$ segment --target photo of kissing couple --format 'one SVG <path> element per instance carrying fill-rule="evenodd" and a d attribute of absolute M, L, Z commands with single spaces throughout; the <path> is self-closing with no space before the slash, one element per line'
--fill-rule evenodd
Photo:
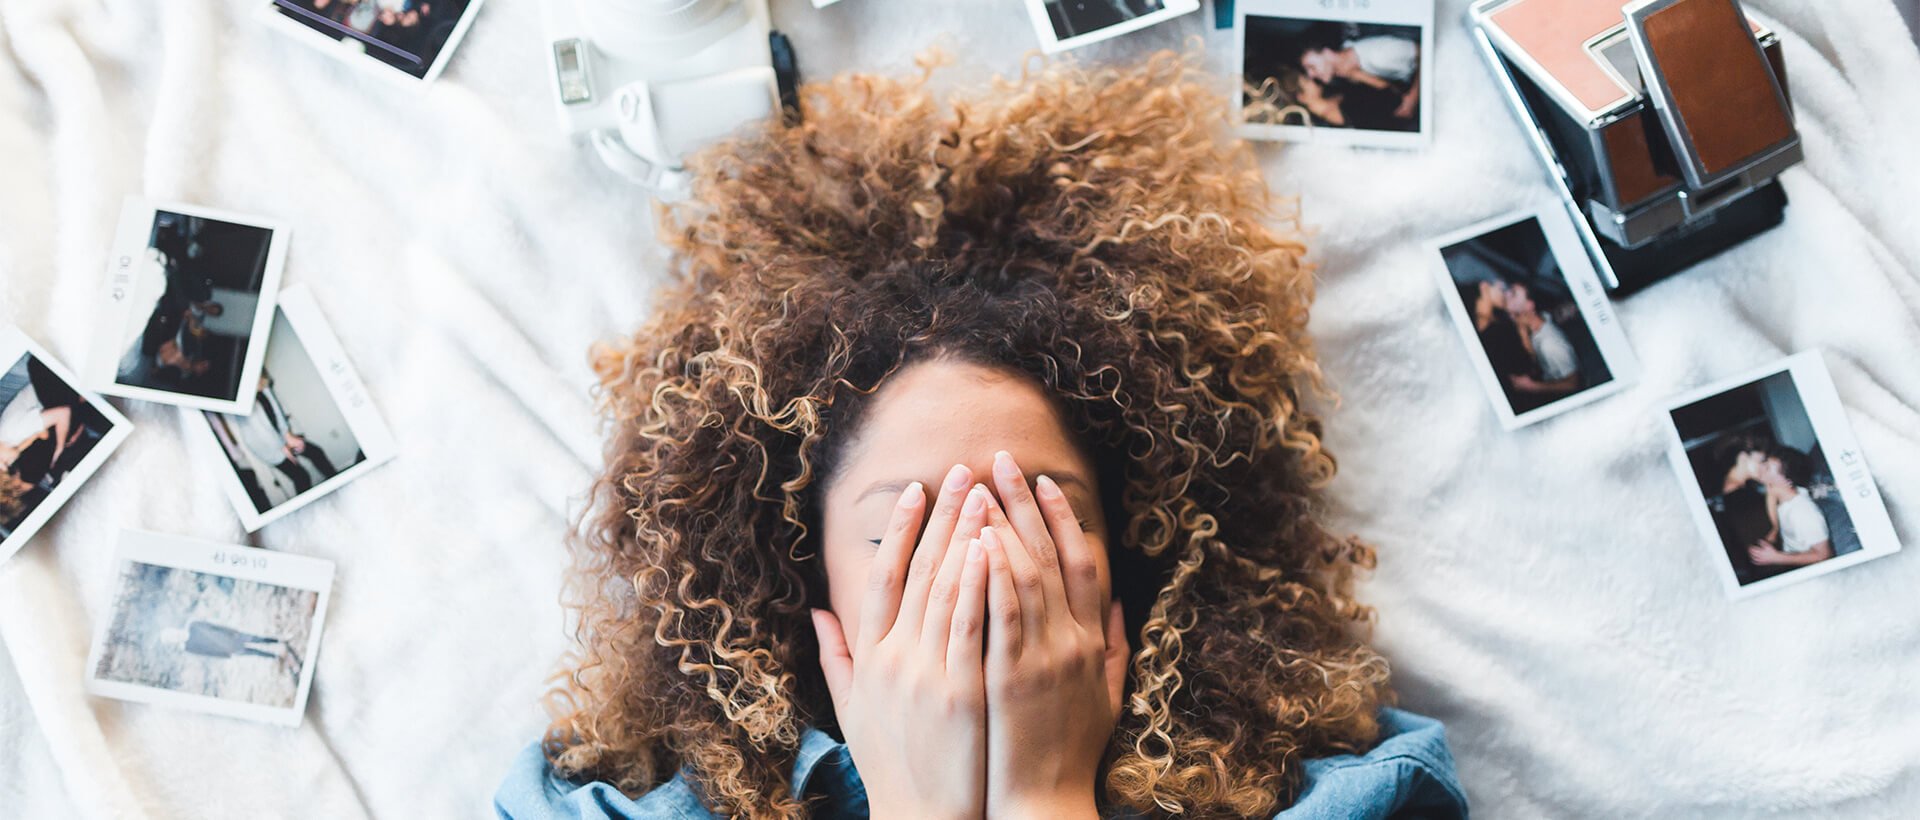
<path fill-rule="evenodd" d="M 1537 219 L 1526 219 L 1442 248 L 1441 253 L 1474 334 L 1514 416 L 1520 416 L 1612 381 L 1614 376 Z"/>
<path fill-rule="evenodd" d="M 1808 411 L 1789 372 L 1781 372 L 1674 410 L 1673 418 L 1718 537 L 1738 583 L 1742 586 L 1860 550 L 1862 545 Z"/>

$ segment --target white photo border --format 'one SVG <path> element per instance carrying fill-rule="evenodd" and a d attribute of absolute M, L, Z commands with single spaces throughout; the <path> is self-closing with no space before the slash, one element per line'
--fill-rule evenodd
<path fill-rule="evenodd" d="M 304 284 L 287 288 L 282 294 L 277 308 L 283 312 L 306 354 L 324 379 L 329 397 L 337 404 L 365 455 L 365 459 L 263 513 L 257 511 L 212 429 L 211 422 L 198 410 L 182 410 L 190 447 L 196 448 L 202 458 L 219 467 L 222 488 L 249 534 L 335 491 L 369 471 L 393 459 L 398 451 L 395 437 L 367 395 L 365 386 L 313 297 Z"/>
<path fill-rule="evenodd" d="M 1055 54 L 1099 42 L 1156 25 L 1166 21 L 1199 10 L 1199 0 L 1163 0 L 1163 8 L 1137 18 L 1105 27 L 1096 31 L 1064 39 L 1057 38 L 1045 7 L 1045 0 L 1025 0 L 1031 22 L 1044 53 Z"/>
<path fill-rule="evenodd" d="M 22 521 L 12 534 L 0 541 L 0 563 L 4 563 L 22 548 L 98 470 L 134 429 L 126 417 L 83 383 L 77 376 L 20 329 L 12 325 L 0 325 L 0 367 L 9 367 L 23 355 L 31 355 L 81 395 L 113 425 L 91 450 Z"/>
<path fill-rule="evenodd" d="M 122 530 L 106 582 L 108 606 L 115 606 L 125 566 L 131 561 L 316 592 L 317 597 L 294 702 L 288 707 L 275 707 L 99 678 L 97 668 L 115 612 L 109 611 L 97 621 L 87 660 L 85 688 L 89 694 L 122 700 L 160 705 L 293 727 L 302 723 L 313 679 L 334 577 L 334 564 L 331 560 L 181 536 L 130 529 Z"/>
<path fill-rule="evenodd" d="M 1510 432 L 1611 396 L 1637 383 L 1641 368 L 1610 301 L 1564 207 L 1556 203 L 1541 202 L 1538 206 L 1509 212 L 1426 242 L 1424 252 L 1450 319 L 1465 344 L 1479 380 L 1504 428 Z M 1550 250 L 1611 376 L 1610 380 L 1524 413 L 1515 413 L 1457 294 L 1457 288 L 1445 260 L 1443 249 L 1528 220 L 1538 221 Z"/>
<path fill-rule="evenodd" d="M 132 195 L 124 201 L 111 248 L 100 306 L 95 316 L 101 320 L 94 333 L 85 371 L 88 386 L 101 394 L 242 415 L 251 411 L 253 389 L 264 361 L 267 339 L 284 270 L 291 229 L 284 221 L 177 202 L 152 201 Z M 161 211 L 270 230 L 269 249 L 249 336 L 248 347 L 237 382 L 237 394 L 227 399 L 209 398 L 117 382 L 121 347 L 131 310 L 139 309 L 124 297 L 122 275 L 146 252 L 155 214 Z"/>
<path fill-rule="evenodd" d="M 1701 544 L 1708 548 L 1725 593 L 1732 600 L 1744 599 L 1899 552 L 1902 548 L 1879 490 L 1856 439 L 1821 353 L 1810 349 L 1669 398 L 1659 409 L 1667 432 L 1669 462 L 1681 484 Z M 1861 550 L 1798 568 L 1741 586 L 1729 560 L 1673 418 L 1674 410 L 1782 373 L 1788 373 L 1805 409 L 1829 471 L 1833 472 L 1847 513 L 1861 541 Z M 1853 458 L 1844 475 L 1833 459 L 1836 453 Z"/>
<path fill-rule="evenodd" d="M 1435 89 L 1433 71 L 1435 0 L 1372 0 L 1367 8 L 1326 8 L 1320 0 L 1235 0 L 1233 15 L 1230 82 L 1234 83 L 1230 95 L 1238 135 L 1246 139 L 1419 150 L 1432 144 Z M 1414 133 L 1362 129 L 1246 122 L 1243 90 L 1246 49 L 1246 20 L 1248 16 L 1317 20 L 1341 23 L 1374 23 L 1418 26 L 1420 30 L 1420 128 Z"/>
<path fill-rule="evenodd" d="M 330 37 L 280 13 L 272 0 L 266 0 L 255 7 L 254 16 L 259 22 L 341 62 L 409 89 L 422 92 L 435 81 L 445 69 L 447 62 L 464 39 L 485 0 L 472 0 L 424 75 L 418 78 L 358 51 L 343 47 L 343 40 Z"/>

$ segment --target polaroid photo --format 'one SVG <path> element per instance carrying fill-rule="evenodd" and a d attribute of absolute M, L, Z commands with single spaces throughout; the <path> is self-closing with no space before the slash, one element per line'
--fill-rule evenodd
<path fill-rule="evenodd" d="M 243 416 L 192 410 L 187 425 L 189 437 L 205 459 L 223 465 L 220 484 L 250 533 L 334 491 L 394 457 L 397 444 L 310 293 L 301 285 L 283 292 L 268 340 L 266 359 L 249 414 Z"/>
<path fill-rule="evenodd" d="M 0 563 L 18 551 L 96 471 L 133 429 L 131 423 L 103 399 L 78 387 L 80 380 L 17 328 L 0 326 Z"/>
<path fill-rule="evenodd" d="M 289 230 L 279 222 L 182 204 L 158 204 L 130 197 L 123 206 L 108 266 L 106 287 L 84 377 L 87 384 L 100 393 L 203 409 L 244 414 L 251 405 L 251 385 L 257 380 L 285 259 Z"/>
<path fill-rule="evenodd" d="M 126 530 L 121 533 L 111 580 L 110 613 L 98 624 L 87 664 L 86 691 L 99 696 L 164 705 L 289 726 L 300 725 L 310 689 L 334 572 L 334 563 L 323 559 L 163 534 Z"/>
<path fill-rule="evenodd" d="M 257 15 L 266 23 L 350 64 L 367 65 L 380 75 L 396 78 L 411 85 L 424 86 L 437 78 L 470 26 L 483 0 L 273 0 L 258 8 Z"/>
<path fill-rule="evenodd" d="M 1052 54 L 1090 44 L 1155 25 L 1199 9 L 1199 0 L 1026 0 L 1031 20 L 1044 52 Z"/>
<path fill-rule="evenodd" d="M 1897 552 L 1901 548 L 1867 463 L 1855 440 L 1831 378 L 1818 352 L 1806 352 L 1676 397 L 1667 403 L 1670 461 L 1683 488 L 1702 541 L 1711 548 L 1725 589 L 1730 598 L 1743 598 Z"/>
<path fill-rule="evenodd" d="M 1427 243 L 1429 260 L 1447 310 L 1471 354 L 1474 367 L 1505 429 L 1514 430 L 1616 393 L 1637 379 L 1639 367 L 1609 300 L 1564 208 L 1550 204 L 1532 210 L 1501 216 Z"/>
<path fill-rule="evenodd" d="M 1432 59 L 1434 28 L 1434 0 L 1238 0 L 1233 13 L 1234 64 L 1239 67 L 1240 134 L 1245 138 L 1416 149 L 1429 143 L 1433 128 Z"/>

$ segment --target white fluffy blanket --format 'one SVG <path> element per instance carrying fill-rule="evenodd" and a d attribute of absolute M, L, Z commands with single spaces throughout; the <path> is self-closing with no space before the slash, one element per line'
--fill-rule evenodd
<path fill-rule="evenodd" d="M 564 643 L 557 597 L 567 517 L 598 462 L 599 434 L 586 396 L 588 343 L 638 324 L 661 264 L 642 199 L 555 128 L 532 0 L 490 0 L 444 78 L 423 97 L 379 83 L 250 20 L 254 0 L 0 0 L 0 311 L 73 365 L 83 358 L 114 216 L 129 192 L 276 216 L 294 224 L 286 281 L 311 287 L 401 441 L 401 457 L 339 493 L 261 532 L 258 544 L 336 560 L 336 586 L 306 724 L 291 730 L 84 696 L 80 682 L 92 623 L 103 615 L 114 533 L 127 526 L 239 541 L 242 532 L 208 465 L 191 457 L 173 408 L 118 401 L 140 429 L 57 519 L 0 573 L 0 815 L 12 817 L 449 817 L 482 814 L 509 758 L 544 726 L 536 701 Z M 1641 384 L 1610 400 L 1514 434 L 1500 431 L 1424 270 L 1419 241 L 1514 207 L 1547 189 L 1462 26 L 1462 0 L 1443 0 L 1438 16 L 1434 146 L 1409 154 L 1316 147 L 1265 149 L 1274 188 L 1300 196 L 1323 286 L 1313 320 L 1327 372 L 1344 399 L 1330 414 L 1338 524 L 1379 544 L 1381 566 L 1366 588 L 1406 706 L 1443 718 L 1479 816 L 1897 816 L 1920 802 L 1920 549 L 1735 604 L 1726 601 L 1667 464 L 1658 405 L 1663 397 L 1800 349 L 1822 348 L 1902 535 L 1920 537 L 1920 60 L 1889 0 L 1750 2 L 1783 35 L 1807 161 L 1784 177 L 1792 202 L 1785 225 L 1623 304 L 1622 319 L 1647 369 Z M 1033 37 L 1019 0 L 848 0 L 823 10 L 779 0 L 773 12 L 814 77 L 851 68 L 908 71 L 913 51 L 940 40 L 958 57 L 954 78 L 1014 69 Z M 1201 34 L 1217 64 L 1229 46 L 1208 10 L 1090 50 L 1089 59 L 1124 59 Z"/>

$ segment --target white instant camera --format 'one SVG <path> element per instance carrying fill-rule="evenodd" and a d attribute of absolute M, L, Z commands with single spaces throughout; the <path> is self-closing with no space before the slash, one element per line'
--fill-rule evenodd
<path fill-rule="evenodd" d="M 572 134 L 585 134 L 604 164 L 665 200 L 685 195 L 688 181 L 681 161 L 689 152 L 725 136 L 744 123 L 777 115 L 793 94 L 798 72 L 786 36 L 772 30 L 766 0 L 549 0 L 543 8 L 550 74 L 562 127 Z"/>

